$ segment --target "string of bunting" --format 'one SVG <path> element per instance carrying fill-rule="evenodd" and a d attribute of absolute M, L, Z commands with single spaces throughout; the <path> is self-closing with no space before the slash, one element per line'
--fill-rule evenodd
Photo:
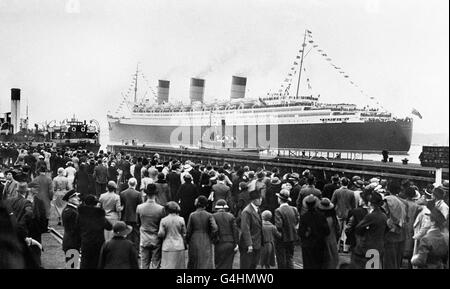
<path fill-rule="evenodd" d="M 373 97 L 369 97 L 359 85 L 353 80 L 352 79 L 349 74 L 344 71 L 341 67 L 334 64 L 332 59 L 329 55 L 313 38 L 312 32 L 308 29 L 307 32 L 308 43 L 313 44 L 312 48 L 316 50 L 320 56 L 322 56 L 325 60 L 325 61 L 329 62 L 330 66 L 334 68 L 339 74 L 349 81 L 349 84 L 359 90 L 360 93 L 365 96 L 372 100 L 376 99 Z M 377 105 L 381 106 L 379 102 L 377 101 L 376 101 Z"/>

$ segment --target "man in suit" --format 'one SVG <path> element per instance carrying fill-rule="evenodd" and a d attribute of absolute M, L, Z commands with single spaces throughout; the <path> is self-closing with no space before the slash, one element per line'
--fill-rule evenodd
<path fill-rule="evenodd" d="M 106 192 L 106 188 L 108 180 L 108 169 L 103 165 L 102 160 L 98 160 L 97 165 L 94 169 L 94 171 L 93 176 L 95 180 L 95 184 L 96 194 L 97 198 L 102 194 Z"/>
<path fill-rule="evenodd" d="M 193 179 L 193 183 L 197 186 L 199 186 L 200 180 L 202 174 L 199 170 L 199 164 L 191 163 L 191 166 L 193 166 L 193 168 L 190 172 L 191 175 Z"/>
<path fill-rule="evenodd" d="M 250 202 L 242 211 L 240 224 L 241 230 L 241 234 L 239 242 L 240 258 L 240 269 L 256 269 L 257 264 L 259 263 L 260 255 L 260 251 L 263 243 L 262 236 L 262 219 L 259 210 L 262 200 L 261 195 L 256 191 L 249 192 Z"/>
<path fill-rule="evenodd" d="M 35 166 L 37 161 L 36 157 L 31 153 L 33 153 L 32 150 L 29 150 L 27 155 L 24 158 L 25 163 L 30 167 L 30 172 L 34 177 L 34 174 L 36 170 L 36 166 Z"/>
<path fill-rule="evenodd" d="M 18 186 L 17 193 L 17 197 L 13 198 L 7 200 L 7 206 L 15 219 L 17 226 L 18 235 L 23 239 L 29 236 L 29 228 L 31 227 L 33 216 L 33 206 L 30 200 L 29 201 L 26 197 L 29 189 L 27 184 L 25 182 L 21 182 Z"/>
<path fill-rule="evenodd" d="M 125 222 L 125 223 L 133 228 L 132 232 L 126 237 L 133 242 L 135 246 L 137 251 L 139 251 L 139 227 L 137 223 L 137 213 L 136 215 L 137 206 L 142 203 L 142 196 L 140 192 L 136 190 L 137 180 L 134 178 L 130 178 L 128 181 L 128 189 L 124 190 L 120 194 L 121 203 L 123 207 L 121 220 Z"/>
<path fill-rule="evenodd" d="M 314 176 L 308 172 L 307 183 L 300 191 L 296 202 L 298 211 L 299 211 L 302 216 L 306 211 L 306 207 L 303 206 L 303 199 L 311 194 L 319 199 L 322 197 L 322 193 L 319 189 L 315 188 L 315 183 L 316 181 Z"/>
<path fill-rule="evenodd" d="M 62 221 L 64 228 L 64 234 L 62 246 L 64 253 L 71 249 L 76 249 L 74 250 L 80 251 L 81 242 L 80 235 L 77 225 L 78 219 L 78 207 L 80 203 L 79 193 L 75 192 L 75 190 L 70 190 L 63 196 L 62 200 L 68 202 L 62 213 Z"/>
<path fill-rule="evenodd" d="M 43 201 L 44 202 L 47 218 L 48 220 L 50 216 L 50 214 L 51 202 L 53 198 L 53 182 L 51 178 L 46 175 L 46 171 L 47 171 L 46 167 L 40 167 L 39 172 L 39 176 L 38 176 L 30 183 L 33 183 L 32 187 L 37 186 L 38 188 L 38 192 L 37 197 Z"/>
<path fill-rule="evenodd" d="M 46 215 L 45 206 L 44 202 L 37 196 L 39 188 L 36 183 L 30 183 L 27 198 L 32 204 L 33 215 L 31 221 L 28 226 L 28 236 L 33 239 L 40 243 L 42 242 L 42 234 L 48 232 L 48 220 Z M 31 250 L 35 259 L 39 266 L 41 266 L 41 256 L 42 246 L 32 246 Z"/>
<path fill-rule="evenodd" d="M 345 177 L 341 179 L 341 184 L 342 184 L 341 188 L 336 190 L 332 195 L 331 202 L 335 205 L 335 209 L 341 235 L 341 240 L 343 244 L 343 248 L 344 252 L 348 250 L 346 243 L 346 236 L 344 230 L 345 223 L 348 217 L 348 213 L 352 210 L 356 208 L 356 204 L 355 195 L 353 191 L 348 189 L 348 185 L 350 184 L 350 180 Z"/>
<path fill-rule="evenodd" d="M 99 257 L 102 246 L 105 241 L 104 235 L 104 230 L 112 230 L 112 225 L 106 218 L 104 209 L 97 206 L 98 201 L 94 195 L 88 195 L 85 199 L 83 205 L 79 206 L 78 211 L 79 212 L 77 224 L 81 239 L 81 260 L 80 269 L 96 269 L 98 264 Z"/>
<path fill-rule="evenodd" d="M 213 207 L 215 207 L 216 202 L 220 199 L 222 199 L 228 202 L 230 202 L 231 198 L 231 194 L 230 187 L 228 187 L 225 183 L 225 175 L 223 174 L 219 174 L 217 183 L 212 186 L 213 198 Z"/>
<path fill-rule="evenodd" d="M 179 167 L 177 164 L 173 164 L 171 168 L 171 171 L 167 174 L 166 179 L 167 182 L 169 186 L 169 194 L 171 197 L 171 201 L 179 202 L 179 197 L 177 194 L 179 188 L 181 184 L 180 174 L 178 171 Z"/>
<path fill-rule="evenodd" d="M 1 199 L 6 200 L 8 199 L 17 197 L 17 192 L 18 182 L 15 180 L 14 179 L 12 171 L 7 171 L 6 174 L 6 182 L 3 190 Z"/>
<path fill-rule="evenodd" d="M 282 236 L 280 240 L 276 240 L 276 253 L 278 268 L 281 269 L 294 269 L 294 263 L 293 259 L 294 255 L 294 249 L 295 243 L 298 239 L 297 229 L 299 222 L 299 214 L 297 208 L 293 207 L 288 204 L 291 200 L 289 196 L 289 191 L 283 188 L 277 196 L 280 206 L 275 211 L 275 226 Z"/>
<path fill-rule="evenodd" d="M 326 184 L 323 189 L 323 197 L 331 200 L 332 197 L 334 192 L 341 187 L 339 187 L 339 182 L 340 180 L 338 175 L 333 175 L 331 178 L 331 183 Z"/>
<path fill-rule="evenodd" d="M 137 225 L 140 226 L 140 245 L 141 265 L 141 269 L 159 268 L 161 259 L 161 242 L 158 237 L 159 226 L 162 218 L 165 216 L 165 208 L 156 202 L 156 198 L 158 194 L 157 188 L 155 184 L 149 184 L 145 190 L 147 199 L 145 203 L 138 205 L 136 210 L 137 218 Z"/>

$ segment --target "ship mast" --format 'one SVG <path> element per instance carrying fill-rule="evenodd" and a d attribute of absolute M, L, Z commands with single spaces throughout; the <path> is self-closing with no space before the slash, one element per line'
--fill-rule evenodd
<path fill-rule="evenodd" d="M 302 45 L 302 49 L 301 52 L 302 52 L 301 56 L 300 67 L 298 81 L 296 93 L 296 98 L 298 99 L 299 90 L 300 86 L 301 75 L 302 71 L 303 60 L 304 56 L 304 52 L 306 45 L 306 40 L 307 30 L 305 30 L 304 36 L 304 40 Z"/>
<path fill-rule="evenodd" d="M 134 103 L 137 103 L 137 96 L 138 80 L 138 67 L 139 63 L 138 62 L 135 75 L 135 79 L 134 94 Z"/>

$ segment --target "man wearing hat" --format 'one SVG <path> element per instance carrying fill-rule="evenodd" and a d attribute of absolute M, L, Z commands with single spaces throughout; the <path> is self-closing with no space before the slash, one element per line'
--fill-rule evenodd
<path fill-rule="evenodd" d="M 29 227 L 32 221 L 33 217 L 33 206 L 31 202 L 27 199 L 27 195 L 29 190 L 27 183 L 23 182 L 18 184 L 17 193 L 17 197 L 7 200 L 6 204 L 16 221 L 18 230 L 18 235 L 24 238 L 29 236 Z"/>
<path fill-rule="evenodd" d="M 332 197 L 334 192 L 335 191 L 341 187 L 339 186 L 340 180 L 339 175 L 333 175 L 331 178 L 331 183 L 326 184 L 323 189 L 323 197 L 331 200 Z"/>
<path fill-rule="evenodd" d="M 405 224 L 407 220 L 407 202 L 398 196 L 401 190 L 400 183 L 396 182 L 390 182 L 389 189 L 390 195 L 386 195 L 384 198 L 385 204 L 383 208 L 388 214 L 388 225 L 389 229 L 385 236 L 384 245 L 383 268 L 386 269 L 400 269 L 403 259 L 403 254 L 405 246 L 406 232 Z"/>
<path fill-rule="evenodd" d="M 448 220 L 449 212 L 449 207 L 444 201 L 445 192 L 443 186 L 436 187 L 433 191 L 434 204 L 436 208 L 440 211 L 446 220 Z"/>
<path fill-rule="evenodd" d="M 35 174 L 38 174 L 41 167 L 45 167 L 47 170 L 47 165 L 44 159 L 45 159 L 44 155 L 40 154 L 39 153 L 38 160 L 36 163 L 36 171 L 37 173 Z"/>
<path fill-rule="evenodd" d="M 48 231 L 48 221 L 45 210 L 45 205 L 43 201 L 37 196 L 38 190 L 37 184 L 31 182 L 28 187 L 27 198 L 32 204 L 32 208 L 33 212 L 32 219 L 28 222 L 27 226 L 28 230 L 28 236 L 40 243 L 42 242 L 41 239 L 42 234 Z M 31 248 L 34 256 L 38 264 L 41 265 L 41 256 L 42 246 L 35 246 Z"/>
<path fill-rule="evenodd" d="M 232 178 L 233 183 L 231 187 L 231 197 L 230 208 L 232 213 L 236 216 L 237 216 L 239 210 L 238 205 L 239 199 L 239 195 L 241 191 L 240 188 L 240 183 L 245 183 L 246 185 L 246 180 L 244 176 L 244 171 L 241 169 L 237 169 L 237 170 Z"/>
<path fill-rule="evenodd" d="M 97 206 L 98 202 L 95 196 L 89 194 L 84 200 L 84 204 L 78 207 L 79 216 L 78 214 L 78 225 L 81 238 L 81 260 L 80 269 L 93 269 L 97 268 L 101 247 L 105 241 L 104 234 L 104 230 L 111 230 L 112 226 L 105 216 L 105 211 L 101 208 Z"/>
<path fill-rule="evenodd" d="M 78 207 L 80 204 L 79 192 L 78 194 L 75 190 L 70 190 L 63 196 L 62 200 L 68 203 L 67 204 L 62 213 L 62 223 L 64 227 L 64 233 L 62 245 L 62 248 L 65 254 L 68 250 L 72 249 L 80 251 L 81 241 L 79 229 L 77 225 L 78 221 Z"/>
<path fill-rule="evenodd" d="M 196 164 L 192 162 L 190 162 L 190 164 L 192 167 L 192 169 L 190 171 L 191 177 L 192 175 L 193 183 L 198 186 L 200 182 L 200 179 L 202 174 L 200 170 L 199 171 L 200 165 L 198 164 Z"/>
<path fill-rule="evenodd" d="M 305 213 L 307 209 L 303 207 L 303 199 L 309 195 L 313 194 L 312 195 L 319 199 L 322 197 L 322 193 L 319 189 L 315 188 L 315 181 L 316 183 L 315 177 L 311 174 L 308 172 L 307 185 L 303 187 L 300 191 L 300 192 L 296 201 L 297 208 L 299 212 L 301 215 Z"/>
<path fill-rule="evenodd" d="M 138 254 L 132 242 L 126 239 L 126 236 L 132 231 L 132 227 L 127 225 L 123 221 L 119 221 L 113 225 L 113 232 L 114 236 L 111 240 L 104 243 L 102 247 L 100 252 L 98 269 L 139 269 L 138 262 Z"/>
<path fill-rule="evenodd" d="M 266 176 L 263 170 L 257 172 L 256 176 L 257 178 L 255 185 L 255 189 L 260 192 L 262 198 L 264 199 L 266 194 L 267 188 L 267 184 Z"/>
<path fill-rule="evenodd" d="M 189 174 L 185 174 L 183 178 L 184 178 L 185 183 L 181 184 L 177 193 L 178 198 L 173 201 L 179 201 L 180 206 L 181 210 L 179 215 L 184 218 L 187 225 L 189 216 L 195 209 L 195 200 L 199 195 L 199 191 L 196 185 L 192 184 L 192 176 Z"/>
<path fill-rule="evenodd" d="M 448 234 L 443 233 L 443 230 L 447 221 L 438 208 L 432 208 L 430 214 L 431 228 L 427 232 L 425 236 L 420 240 L 417 254 L 412 257 L 411 262 L 413 266 L 425 269 L 445 269 L 445 260 L 448 266 L 449 243 Z"/>
<path fill-rule="evenodd" d="M 101 207 L 105 210 L 106 218 L 113 226 L 120 218 L 120 212 L 122 211 L 122 207 L 120 197 L 116 192 L 117 188 L 117 184 L 113 181 L 109 181 L 107 185 L 107 192 L 100 195 L 99 202 Z M 105 232 L 105 240 L 108 241 L 112 238 L 112 232 L 107 230 Z"/>
<path fill-rule="evenodd" d="M 344 229 L 348 217 L 348 213 L 352 210 L 356 208 L 357 204 L 356 203 L 355 196 L 354 192 L 348 189 L 348 185 L 350 184 L 349 178 L 343 177 L 341 180 L 341 188 L 337 189 L 333 194 L 331 200 L 335 207 L 336 215 L 339 225 L 339 233 L 341 234 L 340 239 L 340 243 L 342 242 L 343 251 L 346 252 L 348 251 L 348 246 L 346 243 L 346 237 Z"/>
<path fill-rule="evenodd" d="M 298 228 L 299 220 L 299 212 L 296 208 L 288 204 L 291 200 L 289 191 L 283 188 L 277 196 L 280 206 L 275 211 L 275 225 L 278 231 L 281 232 L 281 239 L 276 241 L 276 253 L 278 268 L 281 269 L 294 269 L 294 263 L 293 259 L 295 242 L 298 240 L 298 236 L 296 228 Z"/>
<path fill-rule="evenodd" d="M 348 186 L 350 190 L 355 190 L 358 186 L 355 184 L 359 181 L 362 181 L 360 176 L 356 175 L 351 178 L 351 182 L 349 186 Z M 362 182 L 363 184 L 365 183 L 363 182 Z"/>
<path fill-rule="evenodd" d="M 93 177 L 95 181 L 95 185 L 96 195 L 98 197 L 102 194 L 106 192 L 106 188 L 108 180 L 108 171 L 107 167 L 103 164 L 102 160 L 97 161 L 97 165 L 94 169 Z"/>
<path fill-rule="evenodd" d="M 31 172 L 34 176 L 36 171 L 36 167 L 35 165 L 37 161 L 36 157 L 31 153 L 34 153 L 30 150 L 29 150 L 27 155 L 24 158 L 25 163 L 30 167 L 30 174 Z"/>
<path fill-rule="evenodd" d="M 242 212 L 240 225 L 241 229 L 241 234 L 239 242 L 240 258 L 240 269 L 256 269 L 257 264 L 259 263 L 260 251 L 263 243 L 262 236 L 262 219 L 259 210 L 262 200 L 261 196 L 258 191 L 249 192 L 250 202 L 244 209 Z"/>
<path fill-rule="evenodd" d="M 181 175 L 178 170 L 179 170 L 179 165 L 175 164 L 172 164 L 170 171 L 166 176 L 166 180 L 169 186 L 169 194 L 171 197 L 171 201 L 173 201 L 178 202 L 179 198 L 179 196 L 177 195 L 179 187 L 180 187 L 181 183 Z"/>
<path fill-rule="evenodd" d="M 45 206 L 46 210 L 47 219 L 49 219 L 50 215 L 51 201 L 53 198 L 53 182 L 51 178 L 46 175 L 46 171 L 47 171 L 46 167 L 40 167 L 39 172 L 39 176 L 38 176 L 31 182 L 39 188 L 38 191 L 38 195 L 37 195 L 40 199 L 44 201 Z"/>
<path fill-rule="evenodd" d="M 213 219 L 214 218 L 218 227 L 218 238 L 215 244 L 214 250 L 215 266 L 216 269 L 232 269 L 233 261 L 235 253 L 239 247 L 237 245 L 239 241 L 239 232 L 236 223 L 235 218 L 232 214 L 228 212 L 229 208 L 226 201 L 224 199 L 220 199 L 216 201 L 214 209 L 216 211 L 213 215 Z"/>
<path fill-rule="evenodd" d="M 290 191 L 290 196 L 291 200 L 289 203 L 290 206 L 296 206 L 296 201 L 300 192 L 301 188 L 302 188 L 299 182 L 300 178 L 300 175 L 297 173 L 292 173 L 288 179 L 292 186 L 292 188 Z"/>
<path fill-rule="evenodd" d="M 2 194 L 1 199 L 4 200 L 17 197 L 17 191 L 18 185 L 19 183 L 14 179 L 12 170 L 10 170 L 5 172 L 6 180 L 6 181 L 3 191 L 2 189 Z"/>
<path fill-rule="evenodd" d="M 165 217 L 165 212 L 164 207 L 157 203 L 156 198 L 159 193 L 155 184 L 149 184 L 146 189 L 145 192 L 147 198 L 146 202 L 138 205 L 136 210 L 137 224 L 140 228 L 140 241 L 141 269 L 159 268 L 161 259 L 161 243 L 158 237 L 159 226 L 162 218 Z"/>
<path fill-rule="evenodd" d="M 247 183 L 242 181 L 239 185 L 239 192 L 237 198 L 236 205 L 235 205 L 237 221 L 238 222 L 238 226 L 240 226 L 240 218 L 241 214 L 244 209 L 250 202 L 250 198 L 248 190 Z"/>
<path fill-rule="evenodd" d="M 225 175 L 223 174 L 219 174 L 218 176 L 217 183 L 212 186 L 212 190 L 211 195 L 212 195 L 213 207 L 217 204 L 216 203 L 219 199 L 223 199 L 227 201 L 228 203 L 231 199 L 231 194 L 230 187 L 228 187 L 225 183 Z"/>
<path fill-rule="evenodd" d="M 305 169 L 302 173 L 302 175 L 299 181 L 299 182 L 302 187 L 302 188 L 307 186 L 308 184 L 308 178 L 310 177 L 311 173 L 309 169 Z"/>

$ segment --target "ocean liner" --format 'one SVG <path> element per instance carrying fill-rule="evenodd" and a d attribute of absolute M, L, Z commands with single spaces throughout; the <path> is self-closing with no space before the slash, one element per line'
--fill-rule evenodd
<path fill-rule="evenodd" d="M 253 99 L 245 97 L 247 78 L 238 76 L 232 76 L 230 100 L 204 103 L 205 79 L 192 78 L 190 82 L 190 105 L 184 105 L 169 99 L 170 82 L 166 80 L 159 80 L 156 93 L 152 90 L 155 99 L 154 103 L 150 103 L 148 98 L 139 100 L 137 96 L 138 79 L 140 74 L 138 68 L 134 76 L 129 92 L 134 93 L 134 99 L 129 101 L 125 95 L 119 109 L 115 114 L 107 113 L 110 142 L 149 144 L 153 145 L 242 150 L 263 150 L 272 149 L 352 152 L 379 153 L 386 150 L 393 154 L 406 154 L 410 148 L 412 135 L 413 121 L 412 117 L 398 118 L 383 108 L 369 106 L 361 107 L 347 103 L 333 104 L 320 101 L 320 95 L 313 95 L 310 90 L 300 91 L 302 71 L 306 71 L 302 63 L 311 50 L 315 50 L 325 56 L 327 61 L 331 60 L 312 39 L 312 32 L 306 29 L 302 45 L 291 72 L 277 93 L 272 93 Z M 346 78 L 349 76 L 333 63 L 329 64 Z M 297 89 L 292 91 L 296 83 Z"/>

